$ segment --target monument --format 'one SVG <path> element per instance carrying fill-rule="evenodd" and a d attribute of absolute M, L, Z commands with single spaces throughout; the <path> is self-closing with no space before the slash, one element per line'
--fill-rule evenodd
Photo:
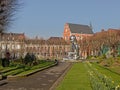
<path fill-rule="evenodd" d="M 75 60 L 79 59 L 79 48 L 77 43 L 77 39 L 76 39 L 75 35 L 71 35 L 73 36 L 70 36 L 70 52 L 68 52 L 68 54 L 67 58 L 63 58 L 63 60 Z"/>

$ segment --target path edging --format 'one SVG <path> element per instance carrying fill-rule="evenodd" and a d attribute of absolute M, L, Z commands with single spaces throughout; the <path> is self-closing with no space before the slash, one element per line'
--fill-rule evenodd
<path fill-rule="evenodd" d="M 59 77 L 51 87 L 49 90 L 55 90 L 60 83 L 63 79 L 67 73 L 71 68 L 73 64 L 74 63 L 70 63 L 70 64 L 60 77 Z"/>
<path fill-rule="evenodd" d="M 29 76 L 38 72 L 49 68 L 57 65 L 58 63 L 57 62 L 49 66 L 43 67 L 45 68 L 41 68 L 37 70 L 35 70 L 35 71 L 25 75 L 18 75 L 14 76 L 10 75 L 7 76 L 7 80 L 14 80 L 22 78 Z"/>

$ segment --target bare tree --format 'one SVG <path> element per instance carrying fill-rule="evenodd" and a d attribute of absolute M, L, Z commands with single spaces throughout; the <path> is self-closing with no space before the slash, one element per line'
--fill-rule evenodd
<path fill-rule="evenodd" d="M 18 3 L 19 0 L 0 0 L 0 33 L 1 33 L 7 30 L 7 28 L 10 24 L 12 20 L 13 22 L 13 17 L 15 13 L 18 8 L 19 4 Z"/>
<path fill-rule="evenodd" d="M 91 37 L 86 40 L 87 39 L 83 39 L 82 42 L 81 44 L 80 42 L 81 47 L 81 51 L 87 51 L 88 52 L 88 56 L 91 55 L 91 51 L 92 53 L 92 55 L 97 56 L 102 55 L 106 53 L 106 50 L 107 52 L 109 48 L 110 50 L 110 51 L 114 58 L 115 55 L 116 57 L 119 51 L 118 52 L 118 48 L 120 47 L 120 38 L 119 40 L 120 36 L 120 30 L 113 30 L 111 29 L 107 31 L 101 31 L 103 32 L 96 33 Z"/>

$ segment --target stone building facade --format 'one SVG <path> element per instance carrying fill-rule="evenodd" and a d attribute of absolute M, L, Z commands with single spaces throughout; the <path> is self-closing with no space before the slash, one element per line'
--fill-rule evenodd
<path fill-rule="evenodd" d="M 27 53 L 27 52 L 35 54 L 37 56 L 39 57 L 37 58 L 46 58 L 46 59 L 50 58 L 48 59 L 52 58 L 56 58 L 61 59 L 66 55 L 69 50 L 69 46 L 62 37 L 50 37 L 49 39 L 45 40 L 36 38 L 34 39 L 26 39 L 25 44 L 25 49 L 26 47 L 25 53 Z"/>
<path fill-rule="evenodd" d="M 49 59 L 53 58 L 62 59 L 65 55 L 66 57 L 66 55 L 69 50 L 69 46 L 67 42 L 61 37 L 50 37 L 49 39 L 45 40 L 39 38 L 35 38 L 29 39 L 31 38 L 25 38 L 27 37 L 23 34 L 25 33 L 2 33 L 4 34 L 0 34 L 0 58 L 4 58 L 5 51 L 6 52 L 10 52 L 11 56 L 11 58 L 17 58 L 24 57 L 27 53 L 34 54 L 39 58 L 44 58 L 48 59 L 49 57 Z"/>
<path fill-rule="evenodd" d="M 25 49 L 24 45 L 25 37 L 24 33 L 18 33 L 20 34 L 16 33 L 1 33 L 0 36 L 0 57 L 3 58 L 5 53 L 6 52 L 10 52 L 11 53 L 11 57 L 14 58 L 19 57 L 23 55 Z"/>

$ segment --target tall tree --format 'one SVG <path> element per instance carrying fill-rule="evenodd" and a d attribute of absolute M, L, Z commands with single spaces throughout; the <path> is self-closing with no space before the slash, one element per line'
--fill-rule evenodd
<path fill-rule="evenodd" d="M 13 22 L 13 17 L 15 13 L 18 8 L 18 1 L 20 0 L 0 0 L 0 33 L 1 33 L 7 30 L 7 28 L 10 24 L 12 20 Z"/>

